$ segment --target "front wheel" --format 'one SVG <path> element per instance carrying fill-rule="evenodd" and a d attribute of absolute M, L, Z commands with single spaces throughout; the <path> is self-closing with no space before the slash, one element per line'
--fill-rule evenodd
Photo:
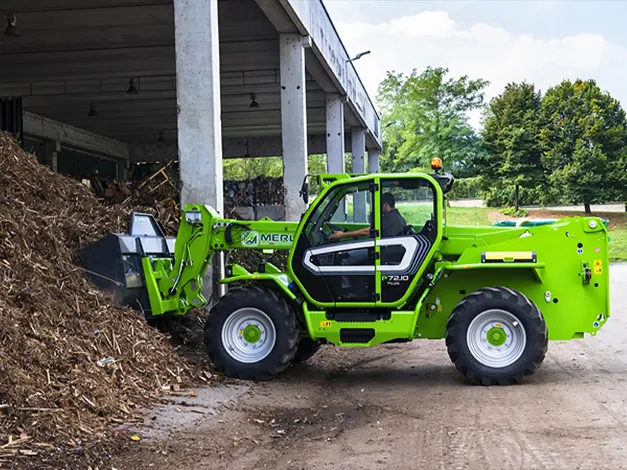
<path fill-rule="evenodd" d="M 263 380 L 271 378 L 286 369 L 293 359 L 298 346 L 299 332 L 296 322 L 296 314 L 286 301 L 270 290 L 256 287 L 232 289 L 216 303 L 206 321 L 204 338 L 207 352 L 215 367 L 229 377 L 250 380 Z"/>
<path fill-rule="evenodd" d="M 307 362 L 306 361 L 314 356 L 319 349 L 321 345 L 319 342 L 314 341 L 309 338 L 305 337 L 300 339 L 297 350 L 294 357 L 293 362 L 294 364 Z"/>
<path fill-rule="evenodd" d="M 449 356 L 459 371 L 475 383 L 486 385 L 503 385 L 519 383 L 526 377 L 534 373 L 545 358 L 548 345 L 548 334 L 546 324 L 537 306 L 521 293 L 505 287 L 482 288 L 467 296 L 455 307 L 447 323 L 446 342 Z"/>

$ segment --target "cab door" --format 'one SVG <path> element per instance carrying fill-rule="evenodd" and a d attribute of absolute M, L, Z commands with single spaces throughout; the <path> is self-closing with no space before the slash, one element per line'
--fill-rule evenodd
<path fill-rule="evenodd" d="M 353 232 L 360 229 L 372 228 L 374 195 L 375 187 L 372 179 L 362 180 L 356 182 L 351 180 L 333 186 L 327 193 L 325 197 L 316 204 L 297 239 L 290 265 L 294 277 L 313 302 L 321 306 L 331 307 L 337 305 L 368 303 L 372 306 L 376 300 L 375 281 L 375 252 L 374 229 L 359 237 L 343 237 L 339 239 L 330 238 L 333 232 Z"/>
<path fill-rule="evenodd" d="M 415 290 L 441 238 L 441 224 L 439 211 L 441 194 L 430 179 L 415 176 L 406 178 L 381 178 L 378 205 L 380 209 L 380 220 L 378 224 L 378 236 L 376 240 L 376 249 L 379 253 L 376 265 L 377 274 L 376 278 L 378 298 L 377 305 L 381 307 L 404 303 Z M 386 217 L 398 217 L 394 214 L 385 214 L 384 201 L 390 197 L 394 204 L 393 211 L 397 211 L 404 223 L 401 230 L 395 223 L 386 223 Z"/>

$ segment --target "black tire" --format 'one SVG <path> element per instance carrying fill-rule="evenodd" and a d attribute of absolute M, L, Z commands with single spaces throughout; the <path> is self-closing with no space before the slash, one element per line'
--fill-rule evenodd
<path fill-rule="evenodd" d="M 294 357 L 292 363 L 296 364 L 305 362 L 313 356 L 320 348 L 321 344 L 307 337 L 301 338 L 299 343 Z"/>
<path fill-rule="evenodd" d="M 465 297 L 454 309 L 447 322 L 446 341 L 449 356 L 459 372 L 476 384 L 489 385 L 507 385 L 520 383 L 528 376 L 534 373 L 544 360 L 548 345 L 548 334 L 546 324 L 540 311 L 526 296 L 521 293 L 505 287 L 491 287 L 478 290 Z M 522 353 L 513 363 L 502 367 L 491 367 L 478 360 L 469 348 L 467 336 L 470 325 L 477 316 L 491 309 L 495 309 L 507 312 L 515 317 L 522 327 L 526 336 Z"/>
<path fill-rule="evenodd" d="M 272 378 L 286 369 L 292 361 L 297 349 L 299 336 L 296 319 L 296 314 L 286 301 L 271 290 L 257 287 L 230 289 L 228 293 L 219 300 L 211 310 L 206 322 L 204 338 L 207 352 L 216 369 L 229 377 L 247 380 L 266 380 Z M 275 330 L 275 342 L 274 346 L 267 356 L 257 362 L 249 363 L 239 361 L 230 355 L 226 350 L 222 340 L 222 329 L 229 316 L 238 310 L 246 307 L 261 310 L 271 321 Z"/>

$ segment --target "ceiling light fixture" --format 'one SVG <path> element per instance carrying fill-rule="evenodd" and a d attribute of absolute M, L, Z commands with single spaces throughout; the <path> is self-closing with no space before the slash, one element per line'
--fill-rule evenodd
<path fill-rule="evenodd" d="M 13 13 L 9 12 L 7 15 L 7 26 L 5 30 L 4 35 L 10 37 L 19 37 L 20 33 L 16 25 L 17 21 L 16 17 Z"/>
<path fill-rule="evenodd" d="M 253 92 L 249 94 L 251 101 L 249 108 L 260 108 L 260 106 L 258 102 L 256 100 L 256 96 Z"/>
<path fill-rule="evenodd" d="M 127 94 L 139 94 L 139 90 L 135 85 L 135 78 L 130 78 L 129 81 L 129 87 L 127 91 Z"/>
<path fill-rule="evenodd" d="M 90 104 L 90 110 L 88 114 L 89 117 L 94 117 L 99 116 L 99 115 L 96 109 L 94 104 Z"/>

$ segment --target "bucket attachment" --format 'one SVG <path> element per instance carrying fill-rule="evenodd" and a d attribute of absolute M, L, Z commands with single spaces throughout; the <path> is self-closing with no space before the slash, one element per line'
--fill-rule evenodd
<path fill-rule="evenodd" d="M 102 289 L 113 293 L 116 301 L 119 305 L 132 307 L 143 313 L 144 317 L 148 320 L 152 317 L 142 264 L 142 257 L 157 257 L 162 258 L 173 257 L 174 251 L 175 237 L 166 237 L 152 215 L 140 213 L 131 213 L 130 234 L 109 233 L 102 240 L 86 245 L 82 251 L 83 262 L 88 278 L 93 284 Z"/>

